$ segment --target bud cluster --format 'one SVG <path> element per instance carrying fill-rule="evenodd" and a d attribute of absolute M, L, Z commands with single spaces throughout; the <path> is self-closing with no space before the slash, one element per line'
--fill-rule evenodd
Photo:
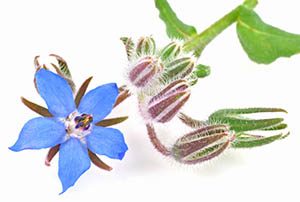
<path fill-rule="evenodd" d="M 190 87 L 193 70 L 196 62 L 194 57 L 187 54 L 182 51 L 182 46 L 180 43 L 173 41 L 161 49 L 157 49 L 154 39 L 151 37 L 143 37 L 139 39 L 136 46 L 130 38 L 124 37 L 121 39 L 125 46 L 130 64 L 127 76 L 130 83 L 134 88 L 138 97 L 143 99 L 139 99 L 140 111 L 145 120 L 164 123 L 171 120 L 177 113 L 190 97 Z M 160 92 L 156 90 L 160 88 Z"/>
<path fill-rule="evenodd" d="M 194 164 L 204 162 L 215 158 L 223 153 L 229 148 L 251 148 L 268 144 L 275 141 L 283 139 L 290 134 L 281 132 L 274 135 L 267 136 L 251 134 L 248 132 L 271 131 L 284 130 L 287 126 L 282 118 L 251 119 L 253 118 L 243 117 L 248 114 L 267 112 L 287 112 L 279 108 L 256 108 L 234 109 L 225 109 L 219 110 L 210 115 L 208 120 L 202 121 L 196 120 L 184 114 L 180 114 L 179 119 L 193 130 L 179 138 L 171 147 L 167 147 L 158 139 L 153 123 L 165 123 L 171 121 L 179 112 L 188 100 L 191 94 L 190 87 L 197 83 L 198 79 L 206 77 L 210 74 L 210 67 L 202 64 L 197 64 L 196 59 L 192 56 L 184 52 L 181 44 L 175 41 L 170 43 L 161 49 L 157 49 L 154 41 L 152 37 L 144 37 L 139 40 L 136 46 L 130 38 L 124 37 L 121 39 L 125 46 L 128 58 L 130 64 L 128 74 L 128 79 L 138 99 L 139 110 L 146 123 L 147 130 L 150 141 L 161 154 L 172 157 L 177 161 L 183 164 Z"/>

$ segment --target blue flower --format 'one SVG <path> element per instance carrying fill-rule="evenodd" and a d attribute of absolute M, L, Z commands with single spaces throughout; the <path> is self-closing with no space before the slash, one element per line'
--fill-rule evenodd
<path fill-rule="evenodd" d="M 111 83 L 100 86 L 90 91 L 83 97 L 77 108 L 74 100 L 72 90 L 65 79 L 56 74 L 44 69 L 40 69 L 35 76 L 36 86 L 41 96 L 45 101 L 49 111 L 54 117 L 39 117 L 31 119 L 25 124 L 20 133 L 17 141 L 10 149 L 13 151 L 19 151 L 27 149 L 35 149 L 50 148 L 59 145 L 59 170 L 58 174 L 62 185 L 62 193 L 75 184 L 78 179 L 84 172 L 90 168 L 91 161 L 89 156 L 89 152 L 107 156 L 114 159 L 122 159 L 128 149 L 122 133 L 116 129 L 97 126 L 94 124 L 105 118 L 111 111 L 118 95 L 118 89 L 116 83 Z"/>

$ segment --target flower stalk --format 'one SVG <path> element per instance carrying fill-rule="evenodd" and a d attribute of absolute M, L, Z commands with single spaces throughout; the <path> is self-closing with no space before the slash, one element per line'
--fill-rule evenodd
<path fill-rule="evenodd" d="M 171 150 L 162 144 L 160 140 L 158 138 L 155 130 L 153 125 L 151 124 L 146 124 L 147 132 L 148 132 L 148 136 L 151 142 L 157 151 L 159 151 L 162 155 L 166 156 L 170 156 L 171 154 Z"/>
<path fill-rule="evenodd" d="M 194 52 L 195 57 L 199 57 L 206 46 L 216 37 L 227 28 L 235 22 L 237 21 L 239 14 L 240 6 L 238 6 L 223 17 L 214 23 L 212 25 L 202 32 L 192 37 L 185 42 L 183 46 L 184 51 L 189 52 Z M 249 9 L 254 9 L 257 4 L 257 0 L 246 0 L 241 6 L 245 6 Z"/>

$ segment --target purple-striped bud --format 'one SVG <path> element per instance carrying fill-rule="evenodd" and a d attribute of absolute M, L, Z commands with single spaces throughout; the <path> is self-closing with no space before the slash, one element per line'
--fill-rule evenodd
<path fill-rule="evenodd" d="M 163 67 L 161 63 L 155 58 L 150 56 L 146 56 L 138 61 L 133 67 L 129 73 L 129 79 L 133 85 L 134 85 L 137 87 L 144 87 L 149 83 L 150 83 L 153 78 L 160 72 L 163 70 Z"/>
<path fill-rule="evenodd" d="M 185 80 L 177 80 L 168 85 L 168 86 L 159 93 L 153 97 L 152 98 L 148 103 L 147 112 L 151 120 L 158 122 L 164 123 L 171 120 L 177 113 L 190 97 L 190 91 L 189 86 Z"/>
<path fill-rule="evenodd" d="M 141 56 L 142 55 L 154 55 L 156 51 L 156 47 L 154 39 L 151 37 L 143 37 L 141 38 L 140 38 L 137 44 L 137 46 L 136 51 L 137 55 Z"/>
<path fill-rule="evenodd" d="M 205 126 L 200 128 L 185 135 L 177 140 L 172 149 L 172 154 L 174 158 L 178 161 L 182 163 L 189 164 L 193 164 L 203 162 L 211 159 L 219 155 L 228 148 L 228 147 L 235 137 L 230 131 L 228 126 L 224 125 L 211 125 Z"/>

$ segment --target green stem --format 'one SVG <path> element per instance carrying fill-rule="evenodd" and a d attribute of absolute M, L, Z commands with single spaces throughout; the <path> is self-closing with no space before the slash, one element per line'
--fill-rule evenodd
<path fill-rule="evenodd" d="M 238 6 L 219 20 L 217 21 L 208 28 L 199 34 L 193 37 L 189 40 L 185 42 L 184 46 L 184 50 L 188 52 L 193 51 L 194 51 L 195 56 L 199 57 L 206 46 L 218 35 L 232 24 L 237 21 L 237 19 L 239 15 L 240 6 Z M 248 9 L 252 9 L 258 4 L 257 0 L 245 0 L 243 4 L 241 5 L 247 7 Z"/>

